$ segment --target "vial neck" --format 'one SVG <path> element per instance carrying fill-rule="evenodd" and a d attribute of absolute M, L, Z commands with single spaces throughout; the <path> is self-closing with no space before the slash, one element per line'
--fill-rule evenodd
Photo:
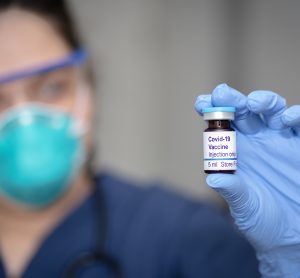
<path fill-rule="evenodd" d="M 208 129 L 231 129 L 231 125 L 229 120 L 209 120 L 208 123 Z"/>

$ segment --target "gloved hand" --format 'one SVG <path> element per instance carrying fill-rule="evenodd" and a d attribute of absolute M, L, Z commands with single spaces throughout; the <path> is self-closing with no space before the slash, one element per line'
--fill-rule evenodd
<path fill-rule="evenodd" d="M 245 235 L 257 251 L 257 256 L 260 262 L 260 271 L 264 277 L 300 277 L 300 105 L 287 108 L 285 99 L 270 91 L 254 91 L 247 97 L 225 84 L 221 84 L 215 88 L 211 95 L 201 95 L 196 99 L 195 108 L 200 114 L 203 108 L 213 106 L 236 106 L 236 118 L 233 125 L 237 133 L 238 168 L 235 174 L 214 174 L 208 175 L 207 180 L 208 185 L 220 193 L 228 203 L 233 217 L 237 226 Z"/>

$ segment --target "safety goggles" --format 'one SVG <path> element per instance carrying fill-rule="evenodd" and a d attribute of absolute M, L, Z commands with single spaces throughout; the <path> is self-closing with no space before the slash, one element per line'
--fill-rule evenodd
<path fill-rule="evenodd" d="M 28 103 L 39 103 L 44 105 L 48 105 L 68 111 L 74 110 L 74 107 L 78 105 L 78 100 L 80 103 L 80 98 L 78 95 L 82 81 L 82 72 L 81 67 L 87 59 L 87 52 L 83 49 L 79 49 L 66 56 L 54 61 L 39 65 L 0 76 L 0 114 L 13 107 Z"/>

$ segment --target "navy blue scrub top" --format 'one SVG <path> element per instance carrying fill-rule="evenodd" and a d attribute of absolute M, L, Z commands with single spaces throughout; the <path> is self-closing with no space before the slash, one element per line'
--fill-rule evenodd
<path fill-rule="evenodd" d="M 139 187 L 129 182 L 107 174 L 103 174 L 96 178 L 96 186 L 102 186 L 107 206 L 108 225 L 106 247 L 108 253 L 118 261 L 122 269 L 122 277 L 129 278 L 200 278 L 221 277 L 236 278 L 251 278 L 260 277 L 254 251 L 242 236 L 235 229 L 226 218 L 217 211 L 206 205 L 185 199 L 158 186 Z M 68 265 L 76 260 L 80 254 L 94 250 L 98 232 L 97 219 L 100 215 L 95 208 L 96 196 L 92 193 L 82 204 L 68 215 L 50 234 L 44 241 L 26 269 L 23 278 L 49 278 L 60 277 Z M 97 278 L 102 277 L 112 277 L 110 271 L 101 264 L 82 269 L 79 277 Z M 0 268 L 0 278 L 6 277 L 2 262 Z"/>

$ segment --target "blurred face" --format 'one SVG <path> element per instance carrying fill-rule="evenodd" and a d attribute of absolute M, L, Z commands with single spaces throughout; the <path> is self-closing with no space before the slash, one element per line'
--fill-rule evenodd
<path fill-rule="evenodd" d="M 69 55 L 72 51 L 65 41 L 55 29 L 51 22 L 37 15 L 26 11 L 16 9 L 13 9 L 0 13 L 0 115 L 0 120 L 5 111 L 15 107 L 25 105 L 29 103 L 39 103 L 68 112 L 76 114 L 79 105 L 81 114 L 76 116 L 83 118 L 88 124 L 91 120 L 90 94 L 87 93 L 88 87 L 78 67 L 71 66 L 58 69 L 45 73 L 40 73 L 15 80 L 7 82 L 1 82 L 1 77 L 11 76 L 15 73 L 27 71 L 36 68 L 58 61 Z"/>
<path fill-rule="evenodd" d="M 84 132 L 91 122 L 91 102 L 88 85 L 81 68 L 75 61 L 84 61 L 68 45 L 64 39 L 55 29 L 52 22 L 32 13 L 17 9 L 11 9 L 0 14 L 0 116 L 1 146 L 0 151 L 2 164 L 1 173 L 1 200 L 2 195 L 20 203 L 33 207 L 44 207 L 54 202 L 66 189 L 73 179 L 73 170 L 78 178 L 82 178 L 84 174 L 82 166 L 85 150 L 89 153 L 91 146 L 90 132 Z"/>

